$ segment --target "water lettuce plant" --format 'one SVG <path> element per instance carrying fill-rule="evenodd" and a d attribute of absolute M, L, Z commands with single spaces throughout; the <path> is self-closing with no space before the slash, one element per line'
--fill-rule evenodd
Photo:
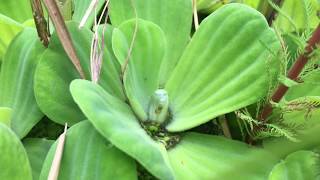
<path fill-rule="evenodd" d="M 172 46 L 173 40 L 156 23 L 144 18 L 138 3 L 136 9 L 139 19 L 126 19 L 113 31 L 112 40 L 113 51 L 124 72 L 123 77 L 123 87 L 127 102 L 105 90 L 99 85 L 83 80 L 77 80 L 72 83 L 70 89 L 74 99 L 82 111 L 97 130 L 115 146 L 135 159 L 156 177 L 163 179 L 183 179 L 187 177 L 201 178 L 213 178 L 215 173 L 204 167 L 213 167 L 216 156 L 212 157 L 209 146 L 217 145 L 214 137 L 194 133 L 182 132 L 209 121 L 218 116 L 246 106 L 256 102 L 266 96 L 270 87 L 276 76 L 279 66 L 276 55 L 280 45 L 274 32 L 268 27 L 267 23 L 262 15 L 249 7 L 238 4 L 230 4 L 216 11 L 204 20 L 186 47 L 179 60 L 168 58 L 168 52 L 173 51 Z M 126 9 L 131 9 L 130 4 L 123 1 L 111 1 L 111 22 L 118 20 L 121 15 L 117 7 L 129 6 Z M 253 173 L 268 174 L 268 163 L 263 163 L 260 168 L 256 168 Z M 166 61 L 178 62 L 171 72 L 161 65 L 166 65 Z M 185 169 L 200 165 L 204 171 L 185 173 Z M 245 152 L 256 151 L 241 145 L 233 147 Z M 126 59 L 132 38 L 134 40 L 130 56 Z M 149 9 L 156 9 L 157 2 L 149 2 Z M 169 73 L 168 81 L 161 81 L 163 73 Z M 186 157 L 185 151 L 192 151 L 195 156 Z M 233 142 L 222 142 L 222 146 L 233 146 Z M 266 156 L 267 152 L 256 152 L 259 156 Z M 202 163 L 190 161 L 193 158 L 199 158 Z M 184 37 L 189 35 L 188 30 L 185 35 L 180 31 L 179 36 Z M 185 6 L 181 5 L 180 8 L 190 8 L 191 4 Z M 170 8 L 174 2 L 166 2 Z M 216 167 L 216 171 L 224 169 Z M 191 9 L 190 15 L 185 18 L 191 18 Z M 177 24 L 172 21 L 167 23 Z M 147 15 L 153 17 L 152 13 Z M 166 25 L 170 27 L 175 25 Z"/>

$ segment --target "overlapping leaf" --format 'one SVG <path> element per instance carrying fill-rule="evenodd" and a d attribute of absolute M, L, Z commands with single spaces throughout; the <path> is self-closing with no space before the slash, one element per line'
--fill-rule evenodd
<path fill-rule="evenodd" d="M 276 82 L 276 76 L 279 66 L 276 56 L 280 45 L 274 32 L 268 25 L 263 16 L 255 10 L 247 6 L 239 4 L 228 4 L 213 13 L 203 21 L 187 47 L 166 86 L 170 99 L 170 106 L 173 116 L 173 120 L 166 128 L 171 131 L 179 131 L 194 127 L 198 125 L 206 122 L 215 117 L 235 110 L 241 108 L 258 101 L 266 95 L 271 85 Z"/>
<path fill-rule="evenodd" d="M 28 139 L 24 139 L 23 142 L 24 147 L 26 150 L 31 167 L 32 171 L 33 180 L 38 180 L 39 178 L 43 163 L 50 148 L 54 141 L 52 140 L 43 139 L 37 138 L 26 138 Z"/>
<path fill-rule="evenodd" d="M 51 42 L 48 49 L 44 53 L 36 70 L 35 79 L 35 93 L 37 101 L 41 109 L 49 118 L 58 123 L 63 124 L 66 122 L 70 125 L 74 124 L 81 120 L 85 119 L 83 114 L 74 102 L 69 92 L 69 85 L 72 80 L 79 78 L 81 78 L 64 51 L 56 34 L 54 33 L 51 38 Z M 107 91 L 116 96 L 124 98 L 119 77 L 119 67 L 112 53 L 110 46 L 107 46 L 105 50 L 101 77 L 99 82 Z M 92 32 L 85 28 L 78 30 L 78 24 L 70 21 L 68 28 L 72 37 L 74 45 L 76 49 L 87 79 L 90 79 L 90 55 Z M 106 41 L 111 41 L 111 27 L 108 26 L 106 34 Z"/>
<path fill-rule="evenodd" d="M 245 180 L 252 179 L 266 179 L 273 166 L 278 160 L 278 159 L 271 154 L 261 149 L 250 147 L 243 143 L 226 139 L 226 138 L 217 136 L 203 135 L 195 133 L 188 133 L 182 137 L 182 141 L 172 149 L 168 151 L 170 161 L 175 173 L 176 179 L 220 179 L 222 178 L 226 180 L 241 179 Z"/>
<path fill-rule="evenodd" d="M 151 22 L 142 20 L 133 20 L 124 22 L 114 33 L 113 38 L 113 48 L 119 62 L 124 66 L 123 64 L 128 63 L 124 77 L 124 82 L 126 93 L 132 107 L 141 120 L 146 120 L 147 118 L 146 112 L 147 112 L 151 97 L 155 91 L 159 86 L 159 75 L 161 64 L 165 54 L 166 45 L 165 36 L 161 29 L 156 25 Z M 134 41 L 132 48 L 132 52 L 128 50 L 132 41 Z M 128 55 L 128 52 L 130 52 L 129 59 L 127 59 Z M 136 27 L 137 31 L 135 32 Z"/>
<path fill-rule="evenodd" d="M 127 179 L 129 180 L 137 178 L 136 170 L 134 161 L 103 138 L 93 127 L 88 121 L 84 121 L 77 124 L 68 130 L 66 137 L 66 142 L 64 149 L 59 174 L 59 180 L 82 179 L 98 180 L 103 179 Z M 47 179 L 50 168 L 55 151 L 57 143 L 54 143 L 49 152 L 44 163 L 43 168 L 41 172 L 40 179 L 45 180 Z"/>
<path fill-rule="evenodd" d="M 192 1 L 187 0 L 119 0 L 110 0 L 110 15 L 111 21 L 113 25 L 118 26 L 125 21 L 136 17 L 150 21 L 156 24 L 163 30 L 167 40 L 167 52 L 166 57 L 163 62 L 160 72 L 161 72 L 160 82 L 162 85 L 166 82 L 173 70 L 178 61 L 179 58 L 189 39 L 191 29 L 192 19 Z"/>
<path fill-rule="evenodd" d="M 15 38 L 10 45 L 5 55 L 1 69 L 0 80 L 0 106 L 12 108 L 13 111 L 12 116 L 11 126 L 14 132 L 21 138 L 25 136 L 31 129 L 43 116 L 42 112 L 39 109 L 34 96 L 33 85 L 33 77 L 38 61 L 38 57 L 42 55 L 43 49 L 42 45 L 39 40 L 35 29 L 27 28 Z"/>
<path fill-rule="evenodd" d="M 276 165 L 271 172 L 270 175 L 268 179 L 271 180 L 307 180 L 305 179 L 314 180 L 320 178 L 319 172 L 320 173 L 319 167 L 320 163 L 319 155 L 311 151 L 297 151 L 287 156 L 286 159 Z"/>
<path fill-rule="evenodd" d="M 0 160 L 0 179 L 21 180 L 22 178 L 25 180 L 32 180 L 32 174 L 30 166 L 28 159 L 27 154 L 22 144 L 17 136 L 9 129 L 10 128 L 0 123 L 0 155 L 1 153 Z"/>
<path fill-rule="evenodd" d="M 1 61 L 6 50 L 12 39 L 23 29 L 23 25 L 17 22 L 12 19 L 1 14 L 0 15 L 0 54 L 0 68 L 1 66 Z"/>
<path fill-rule="evenodd" d="M 155 176 L 162 179 L 173 179 L 173 174 L 168 161 L 164 146 L 153 141 L 140 125 L 129 106 L 122 101 L 103 90 L 103 88 L 91 82 L 83 80 L 76 80 L 72 82 L 70 87 L 73 98 L 96 129 L 115 146 L 135 159 L 145 167 L 150 172 Z"/>

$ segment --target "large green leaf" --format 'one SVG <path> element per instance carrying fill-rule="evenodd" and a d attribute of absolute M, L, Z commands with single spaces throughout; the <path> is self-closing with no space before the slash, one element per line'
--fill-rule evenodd
<path fill-rule="evenodd" d="M 161 74 L 160 81 L 163 85 L 169 77 L 178 61 L 179 58 L 189 39 L 191 29 L 192 19 L 192 1 L 186 0 L 110 0 L 110 15 L 111 21 L 113 25 L 118 26 L 125 21 L 136 17 L 134 10 L 136 10 L 138 17 L 147 20 L 151 21 L 160 26 L 160 27 L 164 32 L 168 42 L 166 58 L 164 60 L 161 69 Z"/>
<path fill-rule="evenodd" d="M 5 52 L 12 39 L 23 29 L 23 25 L 13 20 L 12 19 L 1 14 L 0 15 L 0 54 L 0 65 L 1 63 L 1 59 L 2 59 Z"/>
<path fill-rule="evenodd" d="M 311 151 L 297 151 L 287 156 L 286 159 L 277 164 L 270 173 L 269 180 L 308 180 L 315 180 L 320 178 L 319 172 L 320 172 L 319 168 L 320 162 L 319 155 Z"/>
<path fill-rule="evenodd" d="M 15 131 L 20 138 L 24 137 L 31 129 L 43 116 L 42 112 L 39 109 L 34 96 L 33 85 L 33 76 L 38 62 L 38 58 L 42 53 L 44 48 L 38 39 L 37 33 L 34 29 L 26 28 L 12 41 L 5 55 L 1 69 L 0 78 L 0 106 L 12 108 L 13 110 L 13 114 L 11 124 L 13 131 Z"/>
<path fill-rule="evenodd" d="M 92 1 L 93 0 L 73 0 L 74 4 L 74 13 L 72 17 L 72 20 L 80 23 L 89 7 L 89 6 Z M 95 15 L 95 11 L 92 11 L 85 24 L 86 27 L 90 28 L 93 24 Z M 104 0 L 98 0 L 98 2 L 96 6 L 96 13 L 98 13 L 101 9 L 106 1 Z"/>
<path fill-rule="evenodd" d="M 12 19 L 21 23 L 22 23 L 27 20 L 32 18 L 32 12 L 31 8 L 30 1 L 26 0 L 0 0 L 0 13 Z"/>
<path fill-rule="evenodd" d="M 173 175 L 165 152 L 165 147 L 161 144 L 155 143 L 142 128 L 128 105 L 117 98 L 112 96 L 101 88 L 101 87 L 91 82 L 80 80 L 76 80 L 71 83 L 70 89 L 73 97 L 84 113 L 96 129 L 114 145 L 135 159 L 145 167 L 150 172 L 155 176 L 162 179 L 173 179 Z"/>
<path fill-rule="evenodd" d="M 22 180 L 20 179 L 28 180 L 32 180 L 32 174 L 27 155 L 23 146 L 18 137 L 8 127 L 0 123 L 0 155 L 1 153 L 0 160 L 0 179 L 7 180 Z"/>
<path fill-rule="evenodd" d="M 146 112 L 147 112 L 151 97 L 155 91 L 159 86 L 159 76 L 160 68 L 165 52 L 166 45 L 165 36 L 161 29 L 156 25 L 151 22 L 145 21 L 140 19 L 138 20 L 133 19 L 125 22 L 113 33 L 113 49 L 120 63 L 124 64 L 127 59 L 129 49 L 135 29 L 136 24 L 137 26 L 137 30 L 129 60 L 129 61 L 124 78 L 125 90 L 132 107 L 141 120 L 146 120 L 147 118 Z"/>
<path fill-rule="evenodd" d="M 33 180 L 38 180 L 39 178 L 43 163 L 50 148 L 54 141 L 52 140 L 43 139 L 37 138 L 28 138 L 23 140 L 23 144 L 25 148 L 28 155 L 28 156 L 32 171 Z"/>
<path fill-rule="evenodd" d="M 77 124 L 68 130 L 64 147 L 58 179 L 63 180 L 90 179 L 90 180 L 113 179 L 127 179 L 129 180 L 137 178 L 136 169 L 134 160 L 126 155 L 104 139 L 92 126 L 88 121 L 84 121 Z M 57 141 L 51 148 L 45 160 L 43 168 L 41 172 L 40 179 L 45 180 L 47 179 L 56 148 Z"/>
<path fill-rule="evenodd" d="M 182 137 L 181 142 L 169 151 L 169 158 L 177 179 L 220 179 L 229 180 L 238 179 L 249 180 L 266 179 L 273 166 L 278 160 L 271 154 L 261 149 L 251 147 L 244 143 L 226 139 L 225 137 L 217 136 L 205 135 L 194 133 L 188 133 Z"/>
<path fill-rule="evenodd" d="M 63 124 L 66 122 L 70 125 L 74 124 L 86 118 L 74 102 L 69 91 L 69 84 L 74 79 L 80 78 L 80 76 L 64 51 L 56 33 L 51 36 L 51 41 L 48 49 L 44 53 L 36 70 L 35 77 L 35 95 L 40 108 L 50 119 L 58 123 Z M 90 55 L 92 32 L 85 28 L 78 30 L 78 24 L 71 22 L 68 23 L 68 28 L 72 37 L 76 50 L 87 79 L 90 79 Z M 100 82 L 105 89 L 112 94 L 119 97 L 124 97 L 122 92 L 120 79 L 119 76 L 119 68 L 111 50 L 110 45 L 105 49 L 103 65 Z M 106 33 L 106 41 L 111 41 L 111 27 L 109 25 Z"/>
<path fill-rule="evenodd" d="M 166 128 L 171 131 L 179 131 L 194 127 L 198 125 L 206 122 L 215 117 L 235 110 L 256 102 L 267 94 L 270 84 L 274 83 L 277 70 L 278 71 L 279 65 L 275 57 L 280 45 L 274 32 L 269 27 L 262 14 L 247 6 L 240 4 L 233 3 L 224 6 L 212 14 L 203 21 L 191 40 L 166 86 L 170 99 L 170 106 L 173 116 L 173 120 Z"/>

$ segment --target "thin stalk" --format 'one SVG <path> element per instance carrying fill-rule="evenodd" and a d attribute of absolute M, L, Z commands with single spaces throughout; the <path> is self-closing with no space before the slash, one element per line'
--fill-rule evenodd
<path fill-rule="evenodd" d="M 44 16 L 42 5 L 40 0 L 30 0 L 33 16 L 37 31 L 40 40 L 45 47 L 48 47 L 49 44 L 50 34 L 48 27 L 48 24 Z"/>
<path fill-rule="evenodd" d="M 123 83 L 123 80 L 124 82 L 123 78 L 126 70 L 129 63 L 129 62 L 133 48 L 135 40 L 137 35 L 138 27 L 138 15 L 137 10 L 134 3 L 134 0 L 130 0 L 132 8 L 133 8 L 136 20 L 135 25 L 135 27 L 132 38 L 129 49 L 128 48 L 128 53 L 121 70 L 121 75 L 120 77 Z"/>
<path fill-rule="evenodd" d="M 298 78 L 303 69 L 307 63 L 309 59 L 309 57 L 313 50 L 320 41 L 320 23 L 309 40 L 304 52 L 304 53 L 299 56 L 295 62 L 295 63 L 291 68 L 288 73 L 287 77 L 292 80 L 296 81 Z M 281 100 L 284 95 L 285 95 L 289 88 L 283 84 L 280 84 L 279 86 L 271 98 L 272 101 L 277 103 Z M 269 116 L 272 112 L 272 108 L 270 103 L 268 103 L 264 108 L 260 116 L 260 120 L 265 121 L 266 121 Z"/>
<path fill-rule="evenodd" d="M 81 77 L 81 78 L 85 79 L 85 77 L 84 72 L 82 68 L 74 46 L 72 42 L 71 37 L 61 14 L 55 0 L 43 0 L 46 7 L 48 11 L 50 17 L 54 25 L 57 32 L 57 34 L 60 40 L 65 51 L 73 64 L 79 73 Z"/>
<path fill-rule="evenodd" d="M 222 128 L 222 129 L 224 136 L 230 139 L 232 139 L 232 135 L 231 135 L 228 123 L 226 118 L 223 114 L 222 116 L 219 116 L 218 119 L 219 122 Z"/>
<path fill-rule="evenodd" d="M 196 0 L 193 0 L 193 16 L 195 29 L 196 31 L 199 27 L 199 22 L 197 10 L 197 4 Z"/>
<path fill-rule="evenodd" d="M 63 153 L 63 152 L 65 141 L 67 130 L 67 122 L 65 125 L 64 132 L 59 136 L 55 152 L 54 156 L 50 169 L 48 177 L 48 180 L 56 180 L 58 179 L 60 166 Z"/>

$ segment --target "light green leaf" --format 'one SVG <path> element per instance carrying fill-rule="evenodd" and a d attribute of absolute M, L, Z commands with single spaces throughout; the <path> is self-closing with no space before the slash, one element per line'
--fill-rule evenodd
<path fill-rule="evenodd" d="M 32 12 L 31 8 L 30 1 L 26 0 L 0 0 L 0 13 L 18 22 L 22 23 L 26 20 L 34 18 L 32 16 Z"/>
<path fill-rule="evenodd" d="M 0 123 L 0 155 L 1 153 L 0 160 L 0 179 L 7 180 L 19 180 L 23 179 L 24 180 L 32 180 L 32 174 L 30 166 L 28 160 L 27 154 L 24 149 L 22 144 L 19 139 L 15 134 L 14 132 L 9 129 L 10 128 Z"/>
<path fill-rule="evenodd" d="M 38 62 L 38 58 L 42 53 L 44 49 L 38 38 L 36 29 L 26 28 L 12 41 L 4 57 L 0 75 L 0 106 L 12 108 L 13 109 L 11 127 L 16 134 L 22 139 L 43 116 L 42 112 L 39 109 L 34 96 L 33 83 L 34 72 Z"/>
<path fill-rule="evenodd" d="M 274 22 L 277 27 L 284 32 L 289 33 L 287 32 L 292 32 L 297 30 L 315 28 L 318 24 L 320 22 L 317 13 L 320 7 L 319 2 L 316 0 L 291 0 L 289 1 L 284 1 L 282 6 L 281 9 L 281 13 L 278 13 L 277 19 Z"/>
<path fill-rule="evenodd" d="M 180 143 L 172 149 L 168 151 L 170 161 L 175 173 L 177 179 L 218 179 L 231 180 L 238 179 L 249 180 L 266 179 L 273 166 L 278 160 L 271 154 L 261 149 L 251 147 L 244 143 L 227 139 L 223 137 L 219 136 L 204 135 L 195 133 L 186 133 L 183 137 Z"/>
<path fill-rule="evenodd" d="M 21 24 L 13 20 L 12 19 L 1 14 L 0 15 L 0 54 L 0 65 L 1 63 L 1 59 L 2 59 L 5 52 L 12 39 L 22 30 L 24 26 Z"/>
<path fill-rule="evenodd" d="M 129 51 L 128 47 L 130 46 L 135 29 L 137 23 L 137 30 L 127 68 L 124 77 L 125 90 L 132 107 L 141 120 L 147 120 L 146 111 L 147 113 L 151 96 L 159 86 L 159 76 L 160 68 L 165 52 L 166 45 L 165 36 L 161 29 L 156 25 L 154 23 L 142 20 L 141 19 L 137 20 L 133 19 L 124 23 L 114 32 L 113 39 L 113 47 L 115 54 L 120 62 L 126 63 L 127 57 Z"/>
<path fill-rule="evenodd" d="M 319 173 L 320 172 L 319 168 L 320 158 L 319 160 L 319 155 L 311 151 L 297 151 L 287 156 L 286 159 L 276 165 L 271 172 L 270 175 L 268 179 L 271 180 L 308 180 L 314 180 L 320 178 Z"/>
<path fill-rule="evenodd" d="M 320 71 L 316 71 L 312 72 L 302 79 L 303 81 L 303 83 L 301 83 L 293 87 L 289 88 L 289 89 L 285 96 L 285 100 L 289 101 L 300 97 L 307 96 L 320 96 Z"/>
<path fill-rule="evenodd" d="M 72 20 L 78 22 L 79 24 L 88 9 L 90 4 L 93 1 L 91 0 L 73 0 L 74 4 L 74 13 L 72 19 Z M 92 27 L 94 20 L 95 15 L 95 11 L 93 10 L 90 15 L 85 24 L 85 26 L 89 28 Z M 104 0 L 98 0 L 98 2 L 96 6 L 96 11 L 98 14 L 106 1 Z"/>
<path fill-rule="evenodd" d="M 37 138 L 28 138 L 23 140 L 23 144 L 25 148 L 28 155 L 28 156 L 32 171 L 33 180 L 39 180 L 39 178 L 43 163 L 50 148 L 54 141 L 52 140 L 43 139 Z"/>
<path fill-rule="evenodd" d="M 83 121 L 70 128 L 67 133 L 59 174 L 59 180 L 84 179 L 92 180 L 109 179 L 127 179 L 129 180 L 137 178 L 136 169 L 134 160 L 126 155 L 104 139 L 92 126 L 88 121 Z M 41 172 L 40 179 L 45 180 L 47 179 L 50 168 L 55 151 L 57 143 L 56 141 L 51 148 L 45 160 L 43 168 Z"/>
<path fill-rule="evenodd" d="M 181 58 L 166 87 L 169 94 L 173 119 L 166 129 L 172 131 L 180 131 L 185 130 L 206 122 L 217 116 L 236 110 L 256 102 L 266 95 L 270 86 L 275 82 L 277 73 L 279 69 L 279 64 L 275 57 L 280 45 L 274 32 L 269 27 L 262 14 L 247 6 L 240 4 L 232 3 L 225 6 L 216 11 L 204 20 L 190 42 Z"/>
<path fill-rule="evenodd" d="M 281 158 L 285 158 L 288 154 L 301 150 L 310 150 L 320 145 L 320 137 L 319 139 L 320 125 L 318 124 L 312 127 L 305 130 L 296 135 L 295 139 L 298 139 L 298 142 L 293 142 L 284 137 L 282 138 L 272 138 L 266 139 L 263 141 L 263 145 L 264 149 Z M 318 118 L 320 114 L 319 112 L 318 116 Z"/>
<path fill-rule="evenodd" d="M 165 152 L 164 146 L 153 141 L 142 128 L 138 121 L 133 114 L 129 106 L 122 101 L 106 92 L 99 86 L 91 82 L 80 80 L 76 80 L 71 83 L 70 89 L 72 96 L 93 125 L 97 130 L 115 146 L 135 159 L 145 167 L 151 173 L 158 178 L 165 179 L 173 179 L 173 175 Z"/>
<path fill-rule="evenodd" d="M 80 77 L 73 65 L 64 51 L 61 45 L 56 33 L 51 36 L 51 41 L 48 49 L 44 53 L 36 70 L 35 77 L 35 95 L 40 108 L 50 119 L 60 124 L 68 123 L 68 125 L 72 125 L 86 118 L 84 116 L 78 107 L 74 102 L 69 91 L 69 85 L 72 80 Z M 109 45 L 105 50 L 102 70 L 100 82 L 99 82 L 107 91 L 116 96 L 124 98 L 119 77 L 119 68 Z M 85 72 L 86 78 L 90 79 L 90 55 L 92 32 L 85 28 L 79 30 L 78 24 L 71 22 L 67 24 L 82 66 Z M 111 41 L 111 30 L 109 25 L 106 34 L 106 41 Z"/>
<path fill-rule="evenodd" d="M 162 85 L 166 82 L 173 70 L 178 61 L 189 39 L 191 29 L 192 19 L 192 0 L 110 0 L 110 15 L 111 21 L 113 25 L 118 26 L 125 21 L 136 17 L 134 10 L 135 9 L 139 18 L 151 21 L 159 26 L 163 30 L 167 40 L 167 53 L 162 65 L 161 69 L 161 73 L 160 82 Z"/>
<path fill-rule="evenodd" d="M 2 123 L 10 128 L 11 124 L 12 114 L 12 109 L 10 108 L 4 107 L 0 107 L 0 123 Z"/>

